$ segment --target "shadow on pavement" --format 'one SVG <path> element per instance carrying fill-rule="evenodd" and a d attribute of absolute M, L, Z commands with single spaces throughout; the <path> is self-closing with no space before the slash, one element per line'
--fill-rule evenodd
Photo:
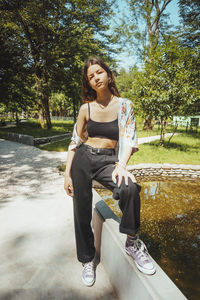
<path fill-rule="evenodd" d="M 57 167 L 62 163 L 64 163 L 66 158 L 66 153 L 62 153 L 54 152 L 43 151 L 35 147 L 25 145 L 4 140 L 0 140 L 0 165 L 1 177 L 0 186 L 1 190 L 0 201 L 0 207 L 4 206 L 10 198 L 18 196 L 25 197 L 30 200 L 42 190 L 42 186 L 46 184 L 50 186 L 53 185 L 54 181 L 60 176 L 57 171 Z"/>

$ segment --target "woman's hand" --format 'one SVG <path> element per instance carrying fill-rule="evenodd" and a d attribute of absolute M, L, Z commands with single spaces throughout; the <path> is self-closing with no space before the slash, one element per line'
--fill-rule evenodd
<path fill-rule="evenodd" d="M 64 184 L 64 188 L 67 194 L 72 197 L 74 196 L 74 192 L 73 188 L 72 179 L 70 176 L 65 175 Z"/>
<path fill-rule="evenodd" d="M 113 172 L 112 173 L 112 179 L 115 184 L 117 183 L 116 177 L 118 177 L 118 187 L 120 187 L 123 177 L 124 177 L 124 180 L 127 187 L 128 185 L 128 178 L 129 178 L 133 181 L 131 182 L 136 182 L 135 176 L 126 170 L 127 169 L 119 164 L 117 164 Z"/>

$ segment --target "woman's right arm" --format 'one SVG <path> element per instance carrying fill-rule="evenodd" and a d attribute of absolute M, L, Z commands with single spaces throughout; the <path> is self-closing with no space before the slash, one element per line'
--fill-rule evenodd
<path fill-rule="evenodd" d="M 76 147 L 75 149 L 69 150 L 67 156 L 65 172 L 64 187 L 64 188 L 66 192 L 69 196 L 73 196 L 74 195 L 73 191 L 73 187 L 71 175 L 71 170 L 72 162 L 76 151 Z M 80 108 L 76 127 L 77 133 L 79 137 L 83 137 L 83 133 L 87 122 L 87 104 L 83 104 Z M 72 141 L 70 144 L 73 143 Z"/>
<path fill-rule="evenodd" d="M 73 188 L 71 176 L 71 169 L 72 163 L 75 153 L 76 150 L 69 150 L 67 154 L 66 166 L 65 171 L 64 184 L 64 188 L 67 194 L 72 197 L 73 195 Z"/>

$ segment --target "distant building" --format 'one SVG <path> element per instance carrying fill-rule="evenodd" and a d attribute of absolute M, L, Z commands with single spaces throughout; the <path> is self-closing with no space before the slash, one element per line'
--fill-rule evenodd
<path fill-rule="evenodd" d="M 196 115 L 194 116 L 173 116 L 173 125 L 179 124 L 177 125 L 179 126 L 193 126 L 197 127 L 195 126 L 200 126 L 200 115 Z"/>

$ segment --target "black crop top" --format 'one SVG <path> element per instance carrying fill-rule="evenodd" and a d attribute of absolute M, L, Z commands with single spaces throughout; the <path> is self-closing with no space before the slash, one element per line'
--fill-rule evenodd
<path fill-rule="evenodd" d="M 100 122 L 94 121 L 91 119 L 90 118 L 90 107 L 88 102 L 89 121 L 88 119 L 87 130 L 89 138 L 90 137 L 98 137 L 105 138 L 113 140 L 119 140 L 119 132 L 118 123 L 118 119 L 115 120 L 110 122 Z"/>

